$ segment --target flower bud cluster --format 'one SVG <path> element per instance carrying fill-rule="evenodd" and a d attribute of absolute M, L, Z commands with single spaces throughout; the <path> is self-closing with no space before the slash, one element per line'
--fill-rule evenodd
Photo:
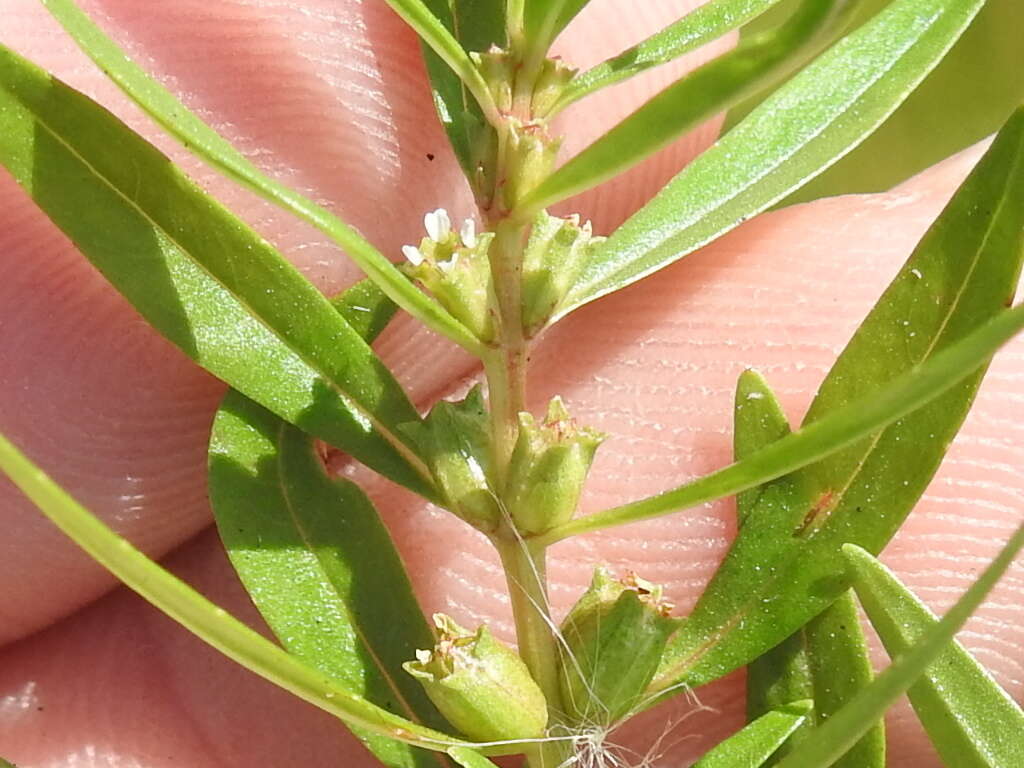
<path fill-rule="evenodd" d="M 406 245 L 401 249 L 406 259 L 405 272 L 432 294 L 442 306 L 483 342 L 490 342 L 495 337 L 495 325 L 491 309 L 492 285 L 488 251 L 494 235 L 490 233 L 477 234 L 473 220 L 465 220 L 458 232 L 454 231 L 448 213 L 442 208 L 424 215 L 424 224 L 427 234 L 418 246 Z"/>
<path fill-rule="evenodd" d="M 440 634 L 435 649 L 417 651 L 416 660 L 403 664 L 404 669 L 418 680 L 439 711 L 457 728 L 470 738 L 485 742 L 539 738 L 543 736 L 548 716 L 545 697 L 520 657 L 511 649 L 494 638 L 484 625 L 475 632 L 468 632 L 444 614 L 435 614 L 434 620 Z"/>
<path fill-rule="evenodd" d="M 561 218 L 554 217 L 542 211 L 535 219 L 525 250 L 523 260 L 522 320 L 525 335 L 529 338 L 537 334 L 557 311 L 597 247 L 606 238 L 593 236 L 591 222 L 581 223 L 578 215 Z"/>
<path fill-rule="evenodd" d="M 496 202 L 510 211 L 524 196 L 551 173 L 562 139 L 551 136 L 547 129 L 547 116 L 577 72 L 558 59 L 545 59 L 530 86 L 527 101 L 520 103 L 522 85 L 515 80 L 523 71 L 521 63 L 507 51 L 493 46 L 487 52 L 470 54 L 488 86 L 502 119 L 502 125 L 497 127 L 502 139 L 492 140 L 479 150 L 479 178 L 474 185 L 479 189 L 491 189 L 501 200 L 487 200 L 485 206 L 489 208 Z M 499 169 L 515 169 L 515 173 L 505 173 L 498 179 Z"/>
<path fill-rule="evenodd" d="M 662 587 L 644 581 L 631 572 L 623 580 L 615 580 L 605 569 L 597 569 L 591 585 L 566 617 L 561 628 L 565 643 L 560 662 L 560 678 L 564 707 L 570 721 L 579 724 L 610 726 L 639 709 L 644 702 L 646 689 L 658 668 L 669 637 L 683 622 L 670 616 L 673 606 L 664 599 Z"/>

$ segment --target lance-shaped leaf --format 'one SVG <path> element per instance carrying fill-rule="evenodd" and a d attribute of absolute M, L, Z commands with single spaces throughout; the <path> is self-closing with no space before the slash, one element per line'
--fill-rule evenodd
<path fill-rule="evenodd" d="M 209 489 L 216 522 L 231 562 L 264 619 L 289 653 L 375 704 L 404 717 L 439 729 L 448 727 L 418 684 L 400 668 L 418 649 L 433 647 L 434 637 L 413 594 L 401 560 L 371 501 L 352 482 L 328 478 L 310 437 L 234 390 L 226 394 L 215 418 L 210 444 Z M 374 340 L 396 309 L 372 282 L 363 281 L 331 301 L 368 342 Z M 359 728 L 352 730 L 386 766 L 437 766 L 438 756 Z"/>
<path fill-rule="evenodd" d="M 433 493 L 414 453 L 395 433 L 396 424 L 418 420 L 418 415 L 398 383 L 361 338 L 321 294 L 269 244 L 190 181 L 168 159 L 104 109 L 7 49 L 0 48 L 0 161 L 58 227 L 152 325 L 203 367 L 287 420 L 349 452 L 365 464 L 423 494 Z"/>
<path fill-rule="evenodd" d="M 127 586 L 199 638 L 242 666 L 356 728 L 431 750 L 444 750 L 451 746 L 478 746 L 395 715 L 352 692 L 324 673 L 305 664 L 229 614 L 140 552 L 75 501 L 4 437 L 0 434 L 0 472 L 6 473 L 20 490 L 59 528 L 93 558 Z M 497 753 L 493 748 L 483 747 L 484 752 Z"/>
<path fill-rule="evenodd" d="M 1010 768 L 1019 765 L 1024 752 L 1024 712 L 960 644 L 954 640 L 939 654 L 916 683 L 909 688 L 908 696 L 931 741 L 946 765 L 962 768 Z M 891 658 L 896 659 L 911 651 L 938 624 L 938 620 L 921 601 L 887 569 L 866 551 L 851 545 L 844 548 L 858 597 Z"/>
<path fill-rule="evenodd" d="M 417 650 L 434 646 L 433 635 L 415 599 L 401 561 L 373 505 L 353 482 L 328 478 L 310 437 L 234 390 L 225 397 L 215 418 L 210 446 L 210 496 L 219 531 L 235 570 L 264 618 L 288 653 L 369 701 L 406 718 L 441 730 L 447 726 L 417 682 L 402 670 L 401 664 L 414 658 Z M 357 727 L 354 733 L 388 766 L 436 766 L 435 756 Z"/>
<path fill-rule="evenodd" d="M 785 205 L 844 193 L 883 191 L 997 131 L 1011 111 L 1024 102 L 1024 68 L 1020 64 L 1020 31 L 1024 25 L 1024 5 L 1018 0 L 987 0 L 983 9 L 941 63 L 887 121 L 858 148 L 777 205 Z M 887 5 L 890 0 L 858 0 L 858 10 L 852 24 L 862 23 Z M 745 102 L 729 112 L 725 130 L 734 125 L 757 104 Z M 748 27 L 751 33 L 771 16 L 793 3 L 784 1 Z"/>
<path fill-rule="evenodd" d="M 853 700 L 820 727 L 796 749 L 775 768 L 828 768 L 877 721 L 894 701 L 916 681 L 952 641 L 957 631 L 978 607 L 1024 546 L 1024 526 L 1020 526 L 990 565 L 939 622 L 926 632 L 912 650 L 899 658 Z M 853 551 L 853 545 L 845 545 L 844 554 Z"/>
<path fill-rule="evenodd" d="M 599 250 L 570 293 L 564 313 L 641 279 L 724 234 L 815 176 L 862 141 L 897 107 L 949 49 L 980 8 L 984 0 L 895 0 L 884 12 L 828 50 L 671 181 L 653 199 L 616 230 Z"/>
<path fill-rule="evenodd" d="M 327 210 L 289 188 L 264 175 L 237 150 L 134 62 L 70 0 L 43 0 L 44 4 L 80 47 L 124 93 L 188 150 L 271 202 L 312 224 L 344 248 L 353 261 L 401 307 L 426 325 L 471 351 L 477 351 L 478 343 L 470 333 L 437 303 L 422 293 L 389 261 L 361 235 Z M 445 72 L 458 81 L 447 66 L 438 62 Z"/>
<path fill-rule="evenodd" d="M 760 768 L 806 720 L 812 709 L 812 702 L 804 700 L 785 705 L 766 713 L 712 749 L 694 764 L 692 768 Z"/>
<path fill-rule="evenodd" d="M 764 765 L 772 765 L 817 724 L 830 717 L 873 679 L 873 672 L 852 593 L 847 590 L 837 601 L 783 642 L 752 661 L 747 667 L 747 712 L 750 722 L 796 699 L 811 699 L 814 704 L 813 711 L 782 747 Z M 745 587 L 751 578 L 763 572 L 792 540 L 792 533 L 810 504 L 797 472 L 737 496 L 737 511 L 740 528 L 732 548 L 704 594 L 713 599 L 716 592 Z M 738 460 L 789 433 L 789 424 L 776 397 L 764 379 L 750 370 L 741 375 L 737 388 L 734 415 L 734 454 Z M 885 768 L 884 727 L 879 723 L 835 765 L 839 768 Z"/>
<path fill-rule="evenodd" d="M 658 495 L 578 518 L 533 538 L 536 547 L 548 546 L 570 537 L 660 516 L 752 489 L 814 463 L 890 425 L 951 389 L 986 365 L 999 348 L 1024 329 L 1024 309 L 1023 305 L 1001 313 L 957 343 L 936 354 L 934 358 L 894 380 L 879 394 L 861 398 L 738 462 Z"/>
<path fill-rule="evenodd" d="M 805 0 L 794 17 L 775 31 L 755 38 L 690 73 L 659 93 L 559 168 L 521 203 L 524 209 L 544 208 L 596 185 L 625 171 L 669 144 L 677 137 L 763 86 L 765 82 L 794 67 L 823 47 L 818 43 L 823 31 L 838 22 L 850 6 L 850 0 Z"/>
<path fill-rule="evenodd" d="M 811 500 L 800 523 L 792 531 L 791 541 L 762 573 L 748 577 L 746 589 L 737 583 L 729 593 L 718 591 L 702 601 L 670 644 L 659 680 L 662 686 L 683 678 L 693 685 L 719 676 L 761 654 L 825 608 L 849 586 L 838 552 L 849 541 L 876 553 L 887 543 L 923 492 L 966 415 L 985 370 L 976 369 L 941 396 L 883 429 L 801 470 L 800 482 Z M 854 404 L 888 397 L 889 385 L 926 368 L 982 329 L 1008 316 L 1003 308 L 1013 299 L 1024 250 L 1024 108 L 1013 117 L 926 235 L 854 336 L 826 378 L 808 412 L 803 431 L 811 430 Z M 769 445 L 767 451 L 800 434 Z"/>

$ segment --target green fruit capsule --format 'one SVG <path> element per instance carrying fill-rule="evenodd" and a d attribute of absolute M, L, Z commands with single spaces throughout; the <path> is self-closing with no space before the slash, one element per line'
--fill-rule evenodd
<path fill-rule="evenodd" d="M 518 531 L 525 535 L 539 534 L 568 521 L 575 512 L 594 455 L 604 436 L 595 430 L 578 427 L 566 410 L 561 400 L 556 397 L 551 401 L 545 419 L 540 424 L 528 413 L 519 413 L 519 434 L 511 457 L 505 495 L 507 509 Z"/>
<path fill-rule="evenodd" d="M 658 667 L 669 636 L 681 625 L 681 620 L 668 616 L 673 606 L 662 598 L 662 589 L 631 574 L 621 581 L 613 579 L 605 569 L 597 569 L 591 585 L 567 616 L 561 628 L 565 643 L 560 664 L 560 677 L 564 707 L 570 720 L 578 724 L 610 726 L 637 710 L 644 700 L 645 692 Z"/>
<path fill-rule="evenodd" d="M 531 338 L 548 325 L 550 318 L 554 316 L 585 265 L 590 261 L 596 248 L 605 238 L 594 236 L 590 222 L 581 223 L 578 215 L 561 218 L 553 217 L 543 211 L 535 218 L 523 257 L 522 318 L 524 333 Z"/>
<path fill-rule="evenodd" d="M 521 658 L 511 649 L 494 638 L 484 625 L 473 634 L 459 626 L 447 615 L 434 614 L 434 621 L 440 633 L 439 640 L 433 651 L 417 651 L 417 660 L 405 663 L 403 668 L 420 681 L 429 697 L 445 717 L 469 738 L 481 741 L 495 741 L 535 739 L 543 736 L 548 717 L 546 700 Z"/>

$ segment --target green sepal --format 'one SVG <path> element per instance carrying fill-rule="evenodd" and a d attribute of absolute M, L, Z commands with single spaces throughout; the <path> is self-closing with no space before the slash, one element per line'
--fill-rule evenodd
<path fill-rule="evenodd" d="M 470 633 L 444 614 L 435 614 L 434 620 L 439 632 L 439 640 L 434 649 L 417 651 L 417 659 L 403 664 L 405 670 L 420 682 L 429 697 L 451 723 L 469 737 L 483 742 L 540 738 L 548 721 L 546 699 L 523 661 L 513 650 L 494 638 L 485 625 Z"/>
<path fill-rule="evenodd" d="M 524 535 L 542 533 L 571 519 L 576 509 L 595 452 L 605 436 L 597 431 L 584 427 L 578 427 L 565 408 L 560 398 L 556 397 L 550 403 L 545 419 L 539 423 L 527 412 L 519 413 L 519 432 L 511 458 L 503 497 L 509 514 L 517 530 Z"/>
<path fill-rule="evenodd" d="M 668 616 L 673 606 L 664 600 L 662 588 L 630 574 L 622 581 L 614 580 L 606 569 L 597 568 L 591 585 L 564 620 L 561 630 L 565 643 L 560 659 L 560 682 L 567 719 L 578 724 L 607 726 L 622 720 L 645 705 L 645 691 L 659 665 L 667 640 L 683 621 Z"/>
<path fill-rule="evenodd" d="M 575 215 L 565 218 L 556 218 L 541 210 L 535 220 L 523 256 L 522 321 L 526 337 L 533 337 L 548 324 L 597 247 L 606 238 L 593 236 L 589 220 L 581 225 L 579 216 Z"/>
<path fill-rule="evenodd" d="M 461 402 L 439 401 L 422 422 L 401 425 L 400 429 L 416 444 L 442 493 L 445 507 L 466 522 L 484 532 L 495 532 L 503 519 L 493 489 L 490 461 L 490 426 L 482 392 L 478 386 L 472 389 Z"/>

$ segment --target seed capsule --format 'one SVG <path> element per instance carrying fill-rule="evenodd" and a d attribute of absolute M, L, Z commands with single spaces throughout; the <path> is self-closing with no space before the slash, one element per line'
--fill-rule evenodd
<path fill-rule="evenodd" d="M 643 701 L 645 691 L 657 669 L 669 637 L 681 624 L 681 620 L 668 616 L 673 606 L 662 598 L 662 588 L 630 574 L 622 581 L 613 580 L 606 570 L 597 568 L 591 585 L 567 616 L 561 628 L 567 647 L 563 650 L 561 662 L 561 680 L 563 703 L 570 719 L 581 724 L 611 725 L 633 712 Z"/>
<path fill-rule="evenodd" d="M 545 698 L 520 657 L 511 649 L 494 638 L 484 625 L 473 634 L 459 626 L 448 616 L 436 614 L 433 619 L 440 632 L 439 640 L 433 651 L 417 651 L 417 661 L 406 662 L 403 667 L 421 683 L 430 699 L 452 724 L 470 738 L 482 741 L 533 739 L 543 736 L 548 714 Z"/>
<path fill-rule="evenodd" d="M 591 258 L 595 249 L 605 238 L 593 236 L 590 222 L 580 223 L 579 216 L 574 215 L 567 218 L 555 218 L 542 211 L 535 219 L 523 258 L 522 321 L 525 335 L 532 337 L 545 327 L 556 312 L 584 267 Z"/>
<path fill-rule="evenodd" d="M 519 532 L 526 535 L 542 533 L 569 520 L 576 510 L 580 495 L 596 450 L 605 436 L 595 430 L 578 427 L 565 408 L 561 400 L 556 397 L 550 403 L 545 419 L 540 424 L 528 413 L 519 413 L 519 434 L 511 457 L 505 495 L 508 511 Z"/>

